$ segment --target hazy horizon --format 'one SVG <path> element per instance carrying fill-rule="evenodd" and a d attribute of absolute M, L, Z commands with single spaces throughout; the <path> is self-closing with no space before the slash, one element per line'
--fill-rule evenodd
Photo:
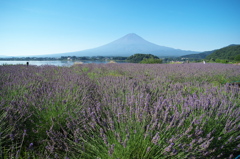
<path fill-rule="evenodd" d="M 95 48 L 104 45 L 117 39 L 129 33 L 135 33 L 147 40 L 161 46 L 171 47 L 176 49 L 196 51 L 207 51 L 221 48 L 231 44 L 240 44 L 240 9 L 239 11 L 240 1 L 236 0 L 199 0 L 195 1 L 187 0 L 152 0 L 148 1 L 140 0 L 135 0 L 129 1 L 125 0 L 117 1 L 105 0 L 101 1 L 95 0 L 84 1 L 80 0 L 71 0 L 67 1 L 55 0 L 48 1 L 48 0 L 35 1 L 31 0 L 0 0 L 0 55 L 21 56 L 25 56 L 51 54 L 72 52 Z"/>

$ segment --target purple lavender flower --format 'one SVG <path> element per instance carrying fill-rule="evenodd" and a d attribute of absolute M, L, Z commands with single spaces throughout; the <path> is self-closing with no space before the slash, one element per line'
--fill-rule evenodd
<path fill-rule="evenodd" d="M 11 140 L 14 140 L 14 136 L 15 135 L 11 134 L 9 135 Z"/>
<path fill-rule="evenodd" d="M 24 136 L 26 135 L 26 129 L 24 129 L 23 137 Z"/>
<path fill-rule="evenodd" d="M 153 138 L 152 141 L 152 143 L 157 144 L 159 139 L 160 139 L 159 132 L 157 132 Z"/>
<path fill-rule="evenodd" d="M 166 152 L 170 152 L 172 149 L 172 147 L 170 146 L 167 147 L 163 150 Z"/>
<path fill-rule="evenodd" d="M 112 155 L 114 151 L 115 144 L 112 144 L 109 149 L 108 153 L 110 154 L 108 155 Z"/>
<path fill-rule="evenodd" d="M 152 147 L 148 147 L 146 151 L 146 153 L 150 152 L 151 148 Z"/>

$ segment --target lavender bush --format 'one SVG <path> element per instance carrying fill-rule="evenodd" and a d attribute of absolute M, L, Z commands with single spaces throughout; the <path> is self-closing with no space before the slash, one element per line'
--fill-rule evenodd
<path fill-rule="evenodd" d="M 234 81 L 240 81 L 240 67 L 236 65 L 218 64 L 196 64 L 178 64 L 174 65 L 168 64 L 94 64 L 78 65 L 70 67 L 42 66 L 6 65 L 0 67 L 0 152 L 1 158 L 105 158 L 180 158 L 234 158 L 240 154 L 240 89 L 238 85 L 234 85 Z"/>

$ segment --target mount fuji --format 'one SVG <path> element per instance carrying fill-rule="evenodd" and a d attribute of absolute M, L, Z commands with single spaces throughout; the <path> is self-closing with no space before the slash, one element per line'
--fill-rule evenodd
<path fill-rule="evenodd" d="M 91 49 L 81 51 L 65 53 L 57 54 L 54 55 L 65 56 L 126 56 L 124 57 L 130 56 L 136 53 L 140 53 L 151 54 L 161 57 L 168 56 L 179 56 L 199 53 L 194 51 L 189 51 L 177 49 L 172 48 L 158 45 L 147 41 L 141 37 L 134 33 L 131 33 L 126 35 L 119 39 L 105 45 Z"/>

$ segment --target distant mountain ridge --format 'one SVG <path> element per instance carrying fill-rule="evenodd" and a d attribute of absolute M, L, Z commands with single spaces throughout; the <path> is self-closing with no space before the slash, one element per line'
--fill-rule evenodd
<path fill-rule="evenodd" d="M 123 56 L 127 57 L 137 53 L 152 54 L 156 56 L 162 57 L 167 56 L 180 56 L 188 54 L 199 53 L 194 51 L 189 51 L 177 49 L 172 48 L 158 45 L 147 41 L 141 37 L 134 33 L 131 33 L 126 35 L 121 38 L 102 46 L 101 46 L 91 49 L 80 51 L 66 53 L 58 54 L 53 54 L 50 56 Z"/>

